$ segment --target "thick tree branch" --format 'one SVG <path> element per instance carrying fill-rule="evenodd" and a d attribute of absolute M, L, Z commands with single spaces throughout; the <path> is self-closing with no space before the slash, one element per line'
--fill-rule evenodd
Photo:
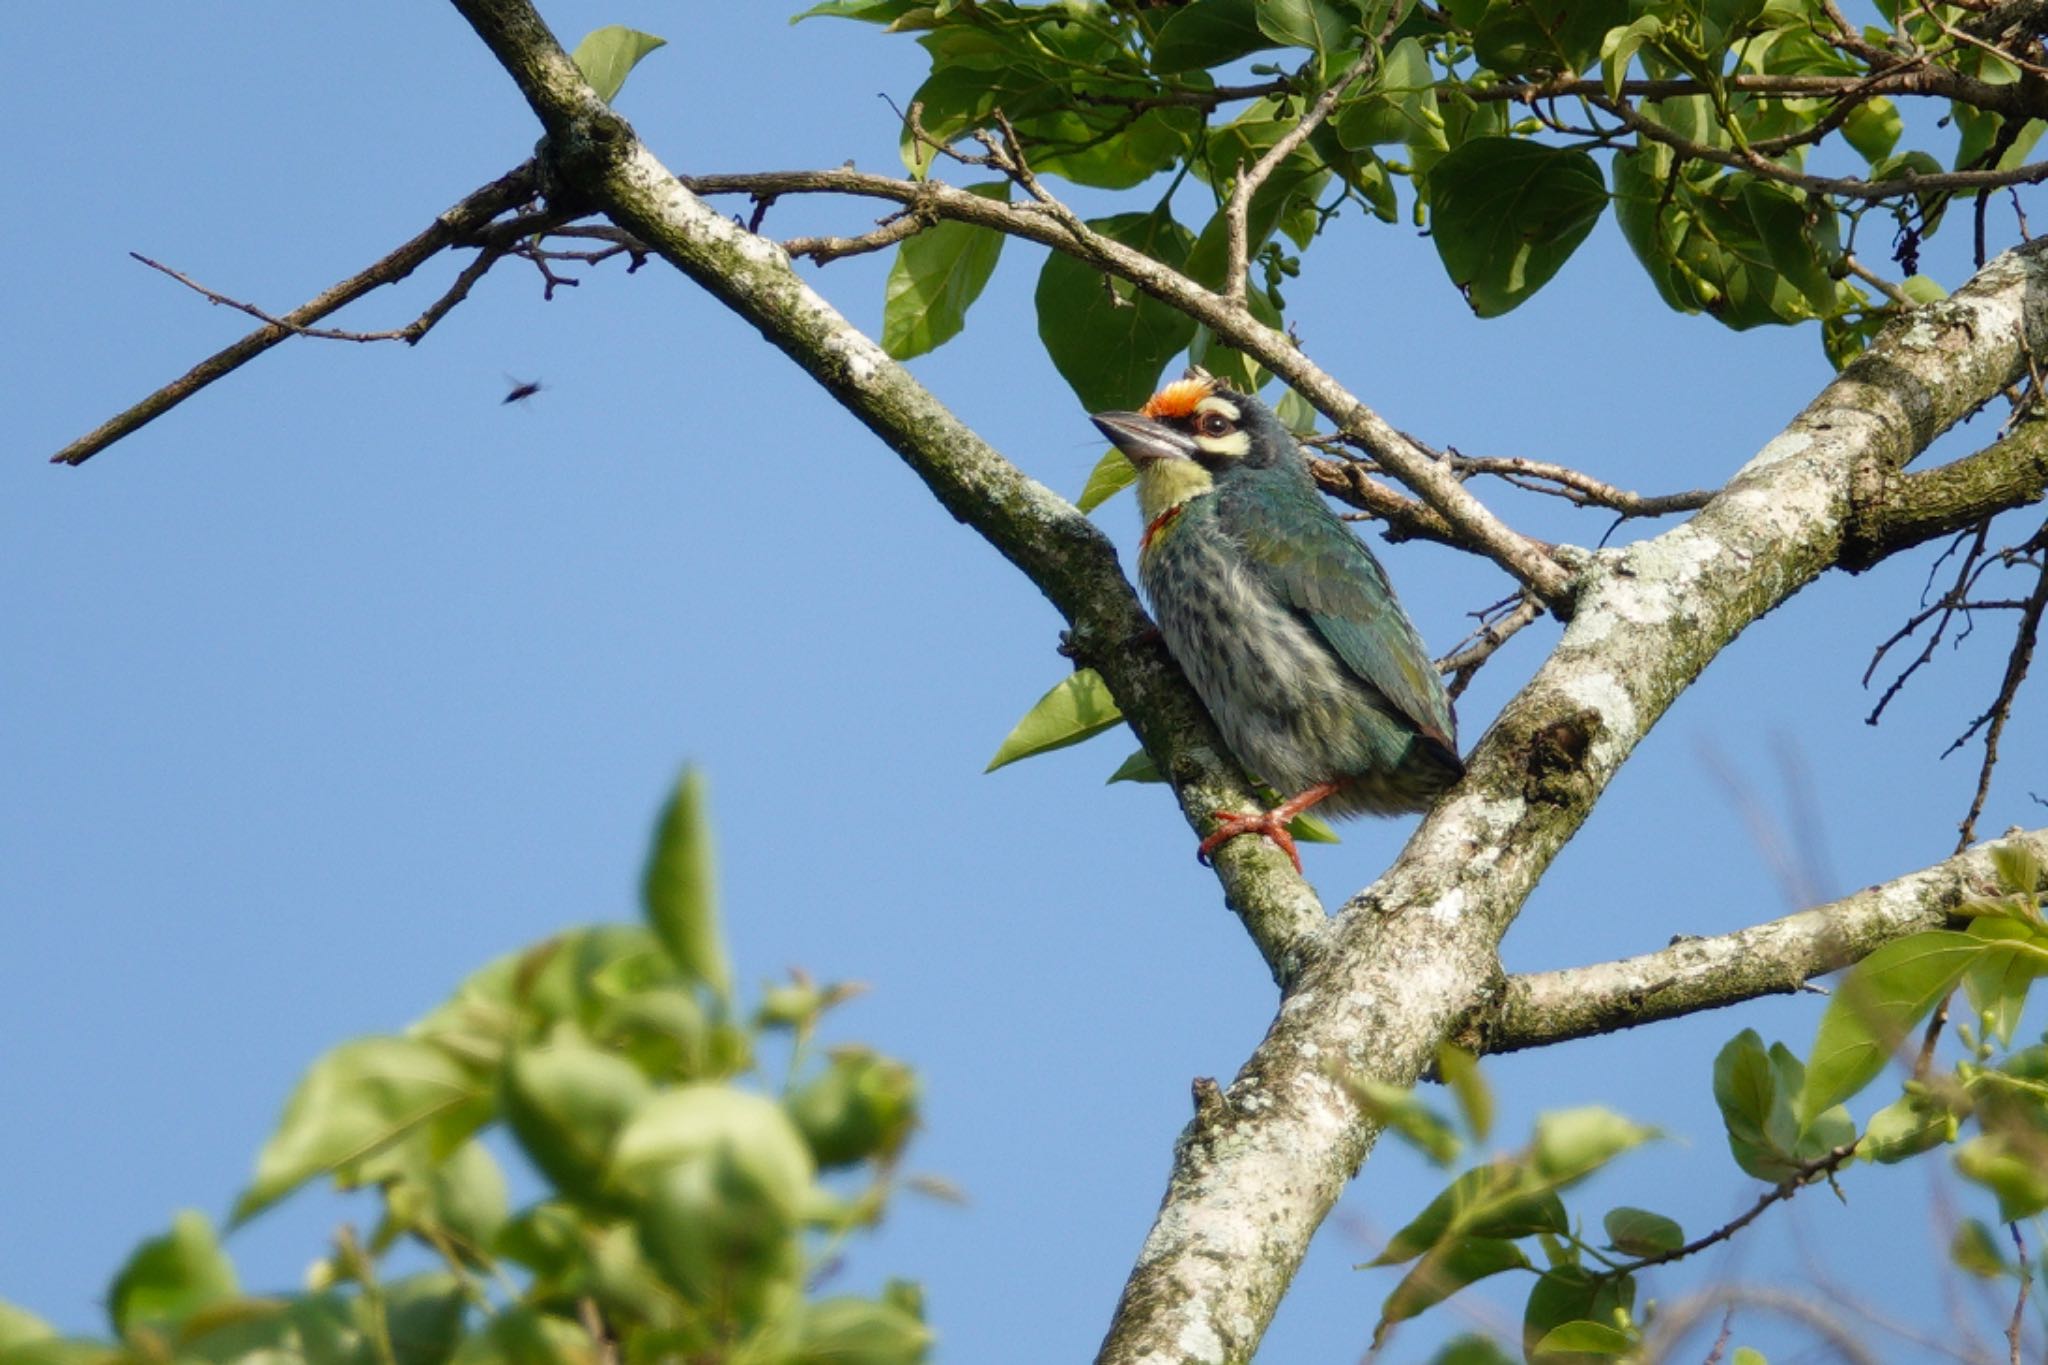
<path fill-rule="evenodd" d="M 1335 940 L 1290 989 L 1266 1038 L 1228 1088 L 1183 1132 L 1162 1210 L 1142 1251 L 1099 1359 L 1107 1365 L 1249 1359 L 1316 1228 L 1370 1148 L 1376 1129 L 1333 1073 L 1410 1086 L 1457 1021 L 1498 992 L 1497 943 L 1527 896 L 1636 745 L 1697 675 L 1750 623 L 1826 571 L 1841 554 L 1855 485 L 1869 472 L 1899 469 L 1941 432 L 2027 370 L 2027 356 L 2048 341 L 2048 244 L 2001 256 L 1954 296 L 1879 339 L 1696 515 L 1664 535 L 1590 559 L 1576 611 L 1550 659 L 1503 712 L 1469 759 L 1469 777 L 1432 811 L 1393 867 L 1338 915 Z"/>
<path fill-rule="evenodd" d="M 1996 512 L 2041 501 L 2048 486 L 2048 420 L 2026 420 L 1994 445 L 1945 465 L 1914 473 L 1888 472 L 1870 492 L 1859 497 L 1842 566 L 1857 572 L 1899 551 L 1971 527 Z"/>
<path fill-rule="evenodd" d="M 735 224 L 680 183 L 588 87 L 525 0 L 455 0 L 456 6 L 513 74 L 549 133 L 548 162 L 569 186 L 627 231 L 757 327 L 900 455 L 940 502 L 1021 569 L 1069 620 L 1071 652 L 1104 675 L 1138 736 L 1171 781 L 1192 826 L 1206 834 L 1218 809 L 1256 809 L 1257 799 L 1153 630 L 1104 535 L 1069 503 L 1019 471 L 808 287 L 779 247 Z M 1281 853 L 1266 841 L 1237 840 L 1214 858 L 1229 904 L 1238 912 L 1277 980 L 1292 980 L 1318 951 L 1329 927 L 1322 905 Z"/>
<path fill-rule="evenodd" d="M 2023 844 L 2048 861 L 2048 827 L 1984 843 L 1941 863 L 1820 906 L 1725 935 L 1680 939 L 1660 951 L 1607 963 L 1510 977 L 1498 996 L 1461 1024 L 1456 1037 L 1466 1046 L 1489 1053 L 1510 1052 L 1623 1029 L 1801 989 L 1813 978 L 1841 969 L 1895 938 L 1944 924 L 1957 904 L 1996 889 L 1990 851 L 2010 841 Z"/>
<path fill-rule="evenodd" d="M 536 166 L 530 161 L 472 193 L 440 215 L 427 229 L 360 273 L 334 285 L 299 308 L 253 332 L 59 451 L 51 462 L 76 465 L 167 412 L 208 385 L 379 286 L 398 282 L 444 248 L 465 242 L 498 215 L 532 198 L 537 190 Z M 463 297 L 489 263 L 481 256 L 441 299 L 406 330 L 414 342 Z"/>

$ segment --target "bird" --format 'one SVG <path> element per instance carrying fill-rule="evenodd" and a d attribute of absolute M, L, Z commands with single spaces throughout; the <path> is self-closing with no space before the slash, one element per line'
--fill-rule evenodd
<path fill-rule="evenodd" d="M 1153 395 L 1139 411 L 1096 412 L 1091 420 L 1133 463 L 1143 530 L 1138 557 L 1139 578 L 1165 643 L 1245 771 L 1285 796 L 1277 808 L 1255 814 L 1216 810 L 1217 827 L 1198 847 L 1200 860 L 1243 833 L 1265 835 L 1302 866 L 1288 823 L 1314 806 L 1339 816 L 1420 812 L 1463 776 L 1452 704 L 1418 634 L 1373 553 L 1324 502 L 1295 436 L 1264 402 L 1196 370 Z"/>

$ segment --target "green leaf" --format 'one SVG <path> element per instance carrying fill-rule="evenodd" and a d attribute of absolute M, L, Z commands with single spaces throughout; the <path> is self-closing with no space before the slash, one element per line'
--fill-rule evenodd
<path fill-rule="evenodd" d="M 1581 73 L 1593 64 L 1609 31 L 1629 22 L 1629 0 L 1489 0 L 1472 28 L 1475 54 L 1486 67 L 1503 74 Z"/>
<path fill-rule="evenodd" d="M 1256 22 L 1260 31 L 1280 46 L 1304 48 L 1314 52 L 1323 71 L 1328 75 L 1336 65 L 1331 59 L 1359 42 L 1356 22 L 1328 0 L 1256 0 Z"/>
<path fill-rule="evenodd" d="M 1534 1159 L 1536 1170 L 1554 1188 L 1562 1188 L 1587 1176 L 1619 1155 L 1660 1135 L 1656 1129 L 1635 1123 L 1602 1107 L 1585 1107 L 1542 1114 L 1537 1120 Z"/>
<path fill-rule="evenodd" d="M 1587 1358 L 1582 1352 L 1538 1350 L 1549 1333 L 1570 1322 L 1614 1322 L 1617 1311 L 1627 1312 L 1634 1307 L 1634 1281 L 1632 1276 L 1597 1276 L 1574 1264 L 1551 1269 L 1539 1278 L 1528 1299 L 1523 1322 L 1523 1346 L 1531 1365 L 1571 1365 Z"/>
<path fill-rule="evenodd" d="M 1499 316 L 1519 305 L 1555 275 L 1592 228 L 1609 200 L 1600 169 L 1588 154 L 1514 138 L 1477 138 L 1454 149 L 1433 166 L 1427 177 L 1433 239 L 1447 272 L 1479 317 Z"/>
<path fill-rule="evenodd" d="M 1878 96 L 1859 104 L 1848 114 L 1842 126 L 1844 136 L 1851 146 L 1869 162 L 1875 164 L 1890 155 L 1903 131 L 1904 123 L 1896 105 L 1886 97 Z"/>
<path fill-rule="evenodd" d="M 890 356 L 901 361 L 930 351 L 962 331 L 966 311 L 978 297 L 991 276 L 1003 245 L 1003 235 L 989 229 L 954 221 L 943 221 L 924 229 L 901 242 L 885 288 L 882 345 Z M 966 187 L 969 192 L 1007 202 L 1009 185 L 1003 182 Z"/>
<path fill-rule="evenodd" d="M 591 31 L 576 47 L 571 58 L 599 98 L 608 103 L 614 99 L 631 71 L 645 55 L 666 44 L 665 39 L 623 26 L 610 25 Z"/>
<path fill-rule="evenodd" d="M 287 1102 L 278 1127 L 259 1153 L 254 1177 L 235 1205 L 232 1222 L 241 1223 L 313 1177 L 332 1172 L 346 1176 L 355 1165 L 406 1139 L 424 1135 L 439 1152 L 451 1150 L 488 1116 L 489 1093 L 483 1081 L 434 1045 L 408 1038 L 373 1037 L 342 1044 L 315 1062 Z"/>
<path fill-rule="evenodd" d="M 1415 1264 L 1383 1302 L 1372 1345 L 1378 1349 L 1392 1325 L 1407 1320 L 1476 1281 L 1507 1270 L 1529 1268 L 1528 1258 L 1514 1242 L 1495 1238 L 1473 1236 L 1456 1238 L 1434 1247 Z"/>
<path fill-rule="evenodd" d="M 919 8 L 931 8 L 931 0 L 822 0 L 791 18 L 790 23 L 794 24 L 811 17 L 837 17 L 874 23 L 891 25 Z"/>
<path fill-rule="evenodd" d="M 1983 943 L 1967 934 L 1941 930 L 1920 933 L 1888 943 L 1846 972 L 1825 1009 L 1796 1108 L 1803 1128 L 1824 1110 L 1853 1096 L 1877 1075 L 1912 1030 L 1957 983 L 1984 951 Z"/>
<path fill-rule="evenodd" d="M 1841 255 L 1833 211 L 1822 202 L 1810 202 L 1781 186 L 1746 178 L 1738 192 L 1772 265 L 1804 295 L 1818 317 L 1832 311 L 1837 285 L 1829 272 Z"/>
<path fill-rule="evenodd" d="M 1663 1255 L 1677 1250 L 1686 1243 L 1681 1225 L 1666 1216 L 1642 1209 L 1624 1206 L 1609 1211 L 1602 1222 L 1613 1248 L 1629 1256 L 1644 1257 Z"/>
<path fill-rule="evenodd" d="M 1593 1321 L 1577 1320 L 1561 1324 L 1544 1335 L 1534 1349 L 1534 1356 L 1555 1356 L 1569 1351 L 1598 1356 L 1615 1356 L 1627 1353 L 1635 1343 L 1631 1337 L 1614 1326 Z"/>
<path fill-rule="evenodd" d="M 108 1310 L 115 1332 L 123 1337 L 140 1328 L 174 1326 L 201 1308 L 236 1296 L 240 1290 L 232 1264 L 220 1247 L 211 1224 L 203 1213 L 186 1209 L 175 1216 L 170 1232 L 140 1244 L 115 1276 L 108 1294 Z"/>
<path fill-rule="evenodd" d="M 1021 759 L 1077 744 L 1119 723 L 1122 715 L 1101 676 L 1092 669 L 1081 668 L 1059 682 L 1032 706 L 1000 745 L 984 771 L 989 772 Z"/>
<path fill-rule="evenodd" d="M 1950 1258 L 1957 1267 L 1980 1278 L 1999 1279 L 2014 1275 L 2014 1267 L 2006 1261 L 1996 1233 L 1981 1220 L 1970 1218 L 1958 1223 L 1950 1247 Z"/>
<path fill-rule="evenodd" d="M 1305 437 L 1313 434 L 1318 424 L 1319 414 L 1309 401 L 1291 387 L 1283 390 L 1274 412 L 1294 435 Z"/>
<path fill-rule="evenodd" d="M 1165 781 L 1148 753 L 1141 748 L 1130 754 L 1109 777 L 1107 783 L 1123 781 L 1146 783 L 1160 783 Z"/>
<path fill-rule="evenodd" d="M 1137 472 L 1135 467 L 1119 448 L 1111 445 L 1092 470 L 1076 502 L 1076 508 L 1084 513 L 1091 512 L 1115 494 L 1136 481 Z"/>
<path fill-rule="evenodd" d="M 1294 818 L 1288 825 L 1289 833 L 1298 841 L 1325 844 L 1336 844 L 1342 841 L 1330 825 L 1318 817 L 1305 813 Z"/>
<path fill-rule="evenodd" d="M 1258 22 L 1258 0 L 1197 0 L 1176 10 L 1161 28 L 1153 44 L 1152 67 L 1159 74 L 1172 74 L 1226 64 L 1253 52 L 1280 45 L 1266 35 Z"/>
<path fill-rule="evenodd" d="M 1653 13 L 1640 16 L 1626 26 L 1612 29 L 1603 36 L 1600 51 L 1603 84 L 1610 99 L 1618 99 L 1630 65 L 1639 50 L 1647 43 L 1652 43 L 1662 37 L 1665 25 L 1662 18 Z"/>
<path fill-rule="evenodd" d="M 1746 1173 L 1774 1182 L 1791 1172 L 1790 1150 L 1798 1135 L 1791 1108 L 1791 1096 L 1781 1091 L 1771 1058 L 1755 1031 L 1747 1028 L 1725 1045 L 1716 1058 L 1713 1075 L 1713 1093 L 1722 1114 L 1734 1158 Z"/>
<path fill-rule="evenodd" d="M 509 1059 L 504 1073 L 503 1102 L 505 1116 L 520 1145 L 534 1163 L 563 1192 L 584 1201 L 602 1198 L 612 1147 L 629 1120 L 650 1100 L 654 1088 L 636 1067 L 616 1056 L 580 1043 L 561 1041 L 547 1047 L 521 1050 Z"/>
<path fill-rule="evenodd" d="M 686 768 L 662 813 L 643 879 L 643 899 L 649 923 L 675 965 L 691 978 L 708 986 L 721 1001 L 731 1000 L 731 972 L 720 921 L 712 840 L 709 827 L 704 777 L 693 768 Z"/>
<path fill-rule="evenodd" d="M 895 1303 L 837 1296 L 806 1305 L 801 1316 L 796 1352 L 790 1365 L 909 1365 L 926 1359 L 934 1334 L 917 1316 Z"/>
<path fill-rule="evenodd" d="M 1177 311 L 1119 281 L 1110 281 L 1100 270 L 1062 252 L 1052 252 L 1041 272 L 1035 294 L 1039 334 L 1056 368 L 1089 412 L 1135 409 L 1149 397 L 1165 364 L 1186 347 L 1194 332 L 1194 323 Z M 1183 264 L 1192 241 L 1188 233 L 1166 213 L 1159 211 L 1094 220 L 1090 227 L 1175 269 Z"/>
<path fill-rule="evenodd" d="M 1439 1044 L 1436 1054 L 1437 1071 L 1443 1082 L 1452 1092 L 1468 1130 L 1477 1141 L 1484 1142 L 1491 1133 L 1494 1114 L 1493 1098 L 1481 1072 L 1475 1055 L 1450 1043 Z"/>
<path fill-rule="evenodd" d="M 1437 107 L 1436 76 L 1421 41 L 1409 36 L 1392 45 L 1383 55 L 1368 92 L 1342 102 L 1330 120 L 1342 147 L 1357 150 L 1383 145 L 1442 140 L 1443 121 Z"/>
<path fill-rule="evenodd" d="M 1730 1365 L 1768 1365 L 1767 1358 L 1760 1352 L 1750 1347 L 1744 1346 L 1736 1349 L 1731 1358 Z"/>

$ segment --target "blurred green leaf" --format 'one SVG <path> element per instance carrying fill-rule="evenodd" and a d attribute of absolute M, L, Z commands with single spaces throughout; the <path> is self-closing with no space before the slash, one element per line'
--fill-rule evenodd
<path fill-rule="evenodd" d="M 2013 1266 L 2006 1261 L 1996 1233 L 1980 1219 L 1964 1219 L 1957 1225 L 1950 1247 L 1950 1259 L 1957 1267 L 1980 1278 L 1999 1279 L 2015 1274 Z"/>
<path fill-rule="evenodd" d="M 614 99 L 631 71 L 645 55 L 666 44 L 665 39 L 623 26 L 610 25 L 591 31 L 576 47 L 571 58 L 599 98 L 608 103 Z"/>
<path fill-rule="evenodd" d="M 1121 490 L 1136 482 L 1137 469 L 1119 448 L 1111 445 L 1092 470 L 1076 502 L 1077 509 L 1085 513 L 1091 512 Z"/>
<path fill-rule="evenodd" d="M 1607 1109 L 1592 1106 L 1544 1113 L 1537 1120 L 1534 1162 L 1537 1172 L 1555 1188 L 1562 1188 L 1585 1177 L 1619 1155 L 1658 1136 L 1657 1130 L 1634 1122 Z"/>
<path fill-rule="evenodd" d="M 1955 1121 L 1947 1111 L 1930 1099 L 1924 1099 L 1908 1093 L 1873 1114 L 1868 1123 L 1858 1150 L 1859 1157 L 1883 1164 L 1892 1164 L 1952 1140 L 1955 1135 Z"/>
<path fill-rule="evenodd" d="M 583 1200 L 602 1199 L 611 1150 L 625 1124 L 653 1097 L 653 1087 L 637 1068 L 619 1057 L 581 1043 L 563 1040 L 549 1046 L 518 1051 L 507 1063 L 503 1080 L 503 1111 L 513 1133 L 536 1166 L 565 1193 Z"/>
<path fill-rule="evenodd" d="M 1967 932 L 1972 938 L 1984 941 L 1985 951 L 1967 970 L 1962 981 L 1973 1010 L 1983 1021 L 1988 1034 L 2002 1044 L 2010 1047 L 2026 1004 L 2031 983 L 2048 973 L 2048 932 L 2030 921 L 1993 914 L 1972 919 Z"/>
<path fill-rule="evenodd" d="M 1443 1082 L 1452 1092 L 1468 1130 L 1476 1141 L 1485 1142 L 1492 1131 L 1494 1112 L 1493 1098 L 1473 1053 L 1449 1043 L 1441 1043 L 1436 1052 L 1437 1071 Z"/>
<path fill-rule="evenodd" d="M 1468 1333 L 1449 1341 L 1430 1358 L 1429 1365 L 1520 1365 L 1519 1358 L 1508 1354 L 1489 1338 Z"/>
<path fill-rule="evenodd" d="M 351 1167 L 412 1136 L 424 1135 L 435 1152 L 450 1151 L 489 1115 L 489 1092 L 483 1081 L 435 1046 L 408 1038 L 372 1037 L 341 1044 L 315 1062 L 287 1102 L 278 1127 L 259 1153 L 254 1177 L 236 1203 L 232 1221 L 241 1223 L 313 1177 Z"/>
<path fill-rule="evenodd" d="M 1632 1257 L 1652 1257 L 1675 1251 L 1686 1243 L 1681 1225 L 1666 1216 L 1642 1209 L 1624 1206 L 1609 1211 L 1602 1222 L 1612 1248 Z"/>
<path fill-rule="evenodd" d="M 234 1298 L 240 1291 L 234 1268 L 219 1244 L 210 1221 L 200 1211 L 183 1210 L 176 1215 L 169 1233 L 141 1242 L 114 1277 L 108 1293 L 108 1311 L 116 1334 L 126 1336 L 140 1328 L 174 1326 L 207 1305 Z"/>
<path fill-rule="evenodd" d="M 2037 1131 L 2014 1134 L 1997 1133 L 1974 1138 L 1959 1149 L 1954 1159 L 1958 1171 L 1966 1178 L 1990 1190 L 1997 1198 L 2000 1222 L 2012 1222 L 2048 1210 L 2048 1169 L 2039 1158 L 2044 1135 Z"/>
<path fill-rule="evenodd" d="M 1546 1333 L 1533 1351 L 1534 1357 L 1553 1357 L 1572 1352 L 1595 1356 L 1618 1356 L 1626 1353 L 1635 1345 L 1629 1335 L 1610 1325 L 1591 1321 L 1579 1320 L 1564 1323 Z"/>
<path fill-rule="evenodd" d="M 836 1049 L 822 1073 L 790 1093 L 784 1104 L 821 1167 L 845 1166 L 871 1158 L 886 1158 L 900 1151 L 917 1123 L 919 1087 L 916 1075 L 907 1065 L 864 1048 Z"/>
<path fill-rule="evenodd" d="M 659 821 L 643 880 L 644 903 L 650 924 L 676 966 L 693 979 L 707 985 L 722 1002 L 731 1000 L 731 971 L 720 922 L 712 836 L 709 827 L 704 777 L 691 767 L 685 770 Z"/>
<path fill-rule="evenodd" d="M 1015 761 L 1077 744 L 1118 724 L 1122 715 L 1106 685 L 1094 669 L 1081 668 L 1059 682 L 1038 700 L 1005 738 L 984 771 L 988 773 Z"/>
<path fill-rule="evenodd" d="M 819 1301 L 805 1306 L 797 1335 L 797 1346 L 791 1365 L 911 1365 L 926 1360 L 934 1337 L 920 1318 L 895 1302 L 839 1297 Z"/>
<path fill-rule="evenodd" d="M 465 1337 L 451 1360 L 453 1365 L 596 1365 L 601 1356 L 588 1334 L 577 1322 L 524 1305 L 515 1305 L 487 1316 L 479 1329 Z"/>
<path fill-rule="evenodd" d="M 954 221 L 941 221 L 918 232 L 900 243 L 885 289 L 881 343 L 888 354 L 901 361 L 931 351 L 963 330 L 966 311 L 979 296 L 991 276 L 1003 246 L 1004 236 L 990 229 Z M 972 193 L 1003 201 L 1009 198 L 1009 182 L 964 187 Z"/>
<path fill-rule="evenodd" d="M 1372 1342 L 1376 1350 L 1393 1324 L 1407 1320 L 1476 1281 L 1507 1270 L 1530 1268 L 1527 1257 L 1513 1241 L 1479 1236 L 1463 1236 L 1433 1246 L 1402 1279 L 1384 1300 Z"/>
<path fill-rule="evenodd" d="M 708 1153 L 731 1151 L 744 1168 L 755 1173 L 748 1178 L 794 1220 L 809 1198 L 815 1166 L 807 1144 L 782 1106 L 761 1096 L 731 1086 L 697 1082 L 664 1091 L 642 1106 L 618 1138 L 613 1154 L 613 1169 L 621 1184 L 629 1188 L 666 1167 Z"/>
<path fill-rule="evenodd" d="M 642 1250 L 663 1281 L 694 1305 L 736 1316 L 744 1325 L 786 1315 L 800 1295 L 803 1265 L 797 1213 L 771 1167 L 731 1141 L 726 1141 L 694 1150 L 643 1172 L 635 1225 Z"/>
<path fill-rule="evenodd" d="M 1342 146 L 1358 151 L 1375 146 L 1441 139 L 1443 121 L 1437 110 L 1436 77 L 1421 41 L 1410 36 L 1395 43 L 1384 53 L 1367 93 L 1345 100 L 1331 116 L 1331 123 Z"/>
<path fill-rule="evenodd" d="M 1879 1073 L 1910 1032 L 1958 982 L 1985 950 L 1981 941 L 1963 933 L 1941 930 L 1915 934 L 1882 946 L 1849 970 L 1837 985 L 1824 1012 L 1796 1108 L 1802 1127 L 1825 1109 L 1851 1097 Z"/>
<path fill-rule="evenodd" d="M 1994 847 L 1989 854 L 2001 889 L 2008 893 L 2031 897 L 2038 896 L 2048 875 L 2042 863 L 2030 846 L 2017 842 L 2009 842 Z"/>
<path fill-rule="evenodd" d="M 1333 76 L 1339 63 L 1332 60 L 1359 43 L 1356 19 L 1328 0 L 1256 0 L 1256 22 L 1259 30 L 1275 43 L 1287 47 L 1304 48 L 1314 53 L 1325 76 Z"/>
<path fill-rule="evenodd" d="M 1538 1181 L 1527 1167 L 1518 1161 L 1504 1158 L 1462 1173 L 1409 1223 L 1396 1233 L 1381 1254 L 1366 1264 L 1373 1266 L 1396 1264 L 1412 1259 L 1457 1233 L 1485 1238 L 1515 1238 L 1538 1233 L 1563 1233 L 1569 1226 L 1565 1211 L 1554 1190 Z"/>
<path fill-rule="evenodd" d="M 56 1336 L 55 1329 L 36 1315 L 0 1299 L 0 1352 L 32 1342 L 48 1340 Z"/>
<path fill-rule="evenodd" d="M 919 8 L 931 8 L 931 0 L 822 0 L 791 18 L 792 25 L 810 17 L 837 17 L 882 24 L 893 24 Z"/>
<path fill-rule="evenodd" d="M 1343 1082 L 1364 1111 L 1375 1121 L 1412 1145 L 1434 1164 L 1444 1165 L 1455 1159 L 1463 1146 L 1451 1124 L 1410 1090 L 1369 1079 L 1342 1077 Z"/>
<path fill-rule="evenodd" d="M 1428 184 L 1433 239 L 1447 272 L 1479 317 L 1498 316 L 1517 306 L 1553 277 L 1588 234 L 1609 201 L 1599 166 L 1587 154 L 1515 138 L 1480 138 L 1453 149 L 1429 171 Z"/>
<path fill-rule="evenodd" d="M 1539 1277 L 1527 1301 L 1523 1323 L 1524 1348 L 1531 1365 L 1576 1365 L 1583 1361 L 1599 1361 L 1603 1356 L 1580 1351 L 1543 1349 L 1542 1344 L 1550 1333 L 1571 1322 L 1614 1322 L 1617 1311 L 1632 1311 L 1634 1300 L 1633 1276 L 1596 1276 L 1578 1266 L 1555 1267 Z"/>

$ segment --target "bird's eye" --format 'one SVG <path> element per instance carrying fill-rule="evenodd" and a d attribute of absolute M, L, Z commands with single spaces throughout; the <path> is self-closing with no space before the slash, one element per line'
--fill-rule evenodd
<path fill-rule="evenodd" d="M 1212 437 L 1221 437 L 1231 430 L 1230 420 L 1220 413 L 1212 411 L 1202 414 L 1198 420 L 1198 424 L 1201 434 Z"/>

